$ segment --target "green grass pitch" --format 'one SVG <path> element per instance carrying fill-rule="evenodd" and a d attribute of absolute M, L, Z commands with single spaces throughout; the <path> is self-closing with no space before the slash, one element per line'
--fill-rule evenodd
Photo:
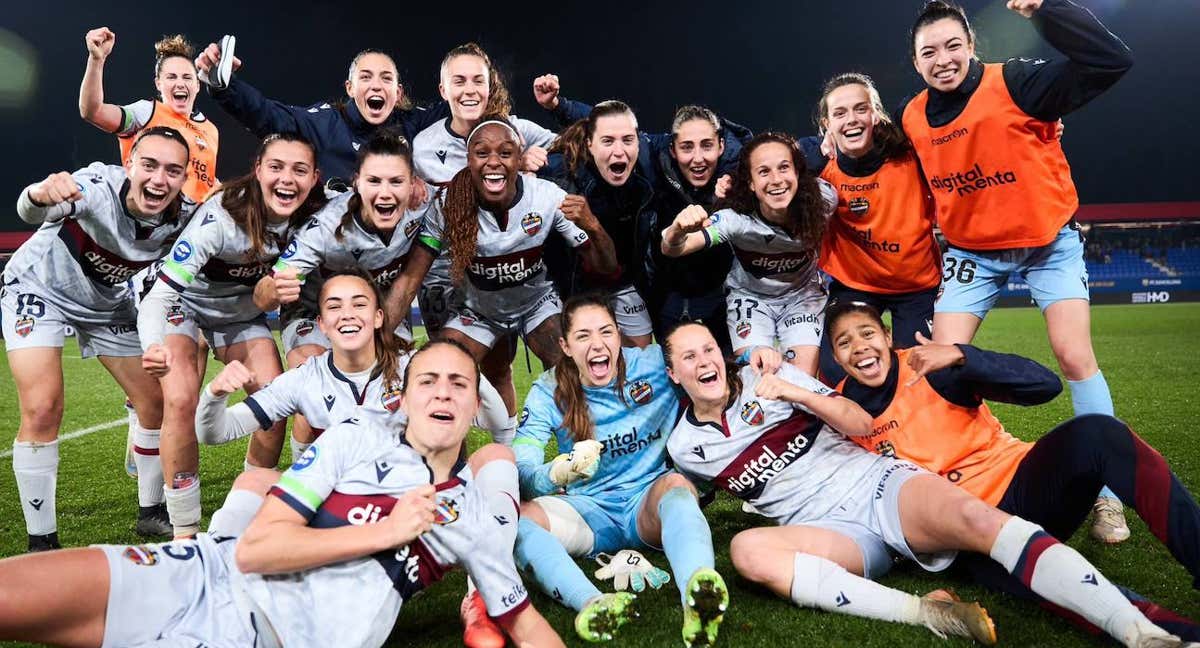
<path fill-rule="evenodd" d="M 1121 417 L 1163 454 L 1191 492 L 1200 493 L 1199 370 L 1200 344 L 1193 328 L 1200 320 L 1200 303 L 1145 306 L 1099 306 L 1092 309 L 1094 344 Z M 728 544 L 735 532 L 767 521 L 741 512 L 736 502 L 722 495 L 707 511 L 719 568 L 731 586 L 732 604 L 721 629 L 720 644 L 727 646 L 941 646 L 946 644 L 923 629 L 800 609 L 738 579 L 729 561 Z M 122 469 L 126 425 L 122 424 L 62 443 L 58 493 L 59 533 L 65 545 L 80 546 L 92 543 L 140 543 L 132 531 L 136 510 L 136 485 Z M 1184 615 L 1200 619 L 1200 595 L 1190 587 L 1190 578 L 1129 509 L 1133 539 L 1117 547 L 1101 547 L 1080 533 L 1070 542 L 1112 579 Z M 887 585 L 918 594 L 939 587 L 954 587 L 963 598 L 980 600 L 994 617 L 1003 646 L 1089 646 L 1103 643 L 1032 606 L 979 588 L 953 574 L 928 574 L 904 564 L 883 579 Z M 459 604 L 466 584 L 461 570 L 404 606 L 389 646 L 460 646 Z M 63 434 L 124 418 L 121 392 L 97 361 L 81 361 L 73 342 L 63 352 L 67 388 Z M 976 342 L 986 348 L 1021 353 L 1055 368 L 1040 315 L 1034 308 L 996 310 L 985 323 Z M 614 646 L 678 646 L 680 617 L 677 589 L 673 584 L 640 597 L 641 618 L 621 631 Z M 241 466 L 245 443 L 202 450 L 205 520 L 219 505 Z M 1057 400 L 1039 408 L 993 407 L 1010 432 L 1024 439 L 1036 438 L 1072 413 L 1066 390 Z M 26 538 L 9 457 L 0 459 L 0 557 L 23 552 Z M 6 365 L 0 372 L 0 450 L 9 450 L 19 419 L 15 389 Z M 534 592 L 532 600 L 570 645 L 582 645 L 571 630 L 573 614 L 542 594 Z M 521 355 L 516 364 L 518 393 L 524 395 L 532 378 Z M 651 560 L 666 569 L 665 556 L 650 552 Z M 483 442 L 482 434 L 472 433 L 472 448 Z M 218 368 L 215 361 L 209 366 L 210 378 Z M 595 566 L 582 564 L 589 576 Z"/>

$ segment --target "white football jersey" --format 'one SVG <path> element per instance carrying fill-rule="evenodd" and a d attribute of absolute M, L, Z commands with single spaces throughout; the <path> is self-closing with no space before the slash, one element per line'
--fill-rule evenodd
<path fill-rule="evenodd" d="M 754 392 L 760 378 L 751 367 L 744 367 L 738 372 L 743 384 L 736 401 L 724 412 L 722 425 L 697 421 L 690 406 L 668 439 L 668 451 L 677 469 L 694 481 L 710 483 L 752 504 L 767 517 L 794 524 L 824 518 L 843 501 L 882 458 L 866 451 L 830 427 L 802 406 L 757 397 Z M 777 372 L 778 377 L 816 393 L 836 395 L 834 391 L 790 365 L 784 363 Z"/>

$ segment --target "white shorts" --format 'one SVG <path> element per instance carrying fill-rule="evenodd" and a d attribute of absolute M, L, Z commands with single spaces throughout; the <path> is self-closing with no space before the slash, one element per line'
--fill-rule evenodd
<path fill-rule="evenodd" d="M 275 643 L 273 635 L 262 636 L 270 626 L 251 611 L 236 593 L 232 580 L 235 540 L 244 530 L 262 502 L 262 497 L 240 490 L 241 497 L 232 497 L 214 516 L 208 532 L 200 534 L 193 540 L 134 546 L 98 545 L 108 560 L 110 581 L 103 647 L 151 645 L 200 645 L 213 647 L 268 646 Z"/>
<path fill-rule="evenodd" d="M 316 345 L 328 350 L 332 348 L 331 343 L 319 327 L 315 319 L 301 317 L 290 321 L 282 330 L 281 337 L 284 353 L 287 354 L 301 346 L 308 345 Z"/>
<path fill-rule="evenodd" d="M 615 314 L 619 330 L 626 336 L 639 336 L 652 334 L 653 328 L 646 303 L 634 286 L 628 286 L 617 290 L 612 294 L 609 303 Z"/>
<path fill-rule="evenodd" d="M 957 552 L 947 551 L 930 554 L 918 554 L 910 548 L 905 538 L 900 520 L 899 499 L 901 488 L 906 481 L 916 476 L 933 474 L 914 464 L 885 457 L 870 472 L 866 473 L 849 495 L 832 513 L 818 520 L 803 520 L 790 518 L 780 523 L 810 526 L 834 531 L 853 539 L 862 553 L 865 577 L 876 579 L 891 569 L 894 554 L 912 560 L 928 571 L 934 572 L 946 569 L 955 559 Z"/>
<path fill-rule="evenodd" d="M 74 320 L 50 303 L 31 293 L 21 293 L 10 287 L 5 288 L 0 295 L 0 317 L 7 351 L 31 348 L 62 348 L 66 337 L 70 337 L 72 327 L 79 344 L 81 357 L 107 356 L 116 357 L 136 357 L 142 354 L 135 320 L 118 320 L 106 325 L 84 323 Z"/>
<path fill-rule="evenodd" d="M 212 326 L 206 326 L 198 322 L 194 316 L 181 304 L 177 303 L 170 307 L 166 315 L 167 324 L 163 335 L 182 335 L 198 342 L 202 333 L 209 346 L 215 350 L 235 344 L 261 338 L 273 339 L 272 331 L 266 321 L 265 315 L 261 314 L 249 321 Z"/>
<path fill-rule="evenodd" d="M 548 319 L 557 316 L 561 311 L 561 302 L 556 291 L 551 289 L 543 297 L 533 304 L 524 312 L 506 321 L 496 321 L 487 318 L 462 305 L 445 324 L 445 328 L 459 331 L 479 343 L 490 349 L 499 337 L 515 333 L 523 336 L 527 335 Z"/>
<path fill-rule="evenodd" d="M 419 289 L 418 298 L 422 322 L 428 331 L 435 330 L 445 327 L 458 305 L 456 304 L 457 292 L 451 283 L 438 280 L 432 281 L 431 282 L 429 276 Z"/>
<path fill-rule="evenodd" d="M 761 346 L 775 347 L 777 342 L 779 347 L 784 350 L 798 346 L 818 347 L 822 336 L 826 295 L 824 288 L 814 281 L 804 289 L 784 296 L 772 297 L 733 290 L 726 297 L 728 330 L 733 349 Z"/>

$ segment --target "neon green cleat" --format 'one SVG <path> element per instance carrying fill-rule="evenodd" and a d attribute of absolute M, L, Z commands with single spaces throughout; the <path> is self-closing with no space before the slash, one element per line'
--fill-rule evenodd
<path fill-rule="evenodd" d="M 638 617 L 634 604 L 637 595 L 627 592 L 616 592 L 599 595 L 588 602 L 575 618 L 575 630 L 582 639 L 591 642 L 610 641 L 621 626 Z"/>
<path fill-rule="evenodd" d="M 729 605 L 729 592 L 723 579 L 718 572 L 710 568 L 701 568 L 694 573 L 687 583 L 682 634 L 684 645 L 689 648 L 711 646 L 715 643 L 719 626 Z"/>

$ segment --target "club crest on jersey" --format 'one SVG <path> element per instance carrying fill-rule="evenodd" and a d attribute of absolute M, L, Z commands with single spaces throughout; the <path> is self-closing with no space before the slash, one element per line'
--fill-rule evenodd
<path fill-rule="evenodd" d="M 475 318 L 464 314 L 459 316 L 459 319 L 462 325 L 466 326 L 470 326 L 474 324 L 476 320 Z"/>
<path fill-rule="evenodd" d="M 167 322 L 174 326 L 179 326 L 185 320 L 185 316 L 180 305 L 176 304 L 170 307 L 166 314 L 166 318 Z"/>
<path fill-rule="evenodd" d="M 193 250 L 192 246 L 185 240 L 180 240 L 176 245 L 173 250 L 172 258 L 177 262 L 182 262 L 189 258 L 192 254 Z"/>
<path fill-rule="evenodd" d="M 653 398 L 653 388 L 647 381 L 639 380 L 630 385 L 628 391 L 630 398 L 639 405 L 645 405 Z"/>
<path fill-rule="evenodd" d="M 122 554 L 124 558 L 137 565 L 144 566 L 151 566 L 157 564 L 158 561 L 157 552 L 148 546 L 140 545 L 142 546 L 130 546 L 126 548 Z"/>
<path fill-rule="evenodd" d="M 306 336 L 313 332 L 315 327 L 312 320 L 304 319 L 299 322 L 296 331 L 297 336 L 302 337 Z"/>
<path fill-rule="evenodd" d="M 27 337 L 33 330 L 35 322 L 33 317 L 29 316 L 23 316 L 16 321 L 14 327 L 15 332 L 22 338 Z"/>
<path fill-rule="evenodd" d="M 434 523 L 440 525 L 447 525 L 452 523 L 459 518 L 459 508 L 457 502 L 449 498 L 439 498 L 435 511 L 435 516 Z"/>
<path fill-rule="evenodd" d="M 855 197 L 848 202 L 848 206 L 849 210 L 854 216 L 861 217 L 868 213 L 870 205 L 868 200 L 864 197 Z"/>
<path fill-rule="evenodd" d="M 739 337 L 744 339 L 750 334 L 752 329 L 752 325 L 747 321 L 740 321 L 736 326 L 736 332 Z"/>
<path fill-rule="evenodd" d="M 404 228 L 404 233 L 406 238 L 412 238 L 416 234 L 419 229 L 421 225 L 421 220 L 413 220 L 406 224 Z"/>
<path fill-rule="evenodd" d="M 310 445 L 304 452 L 292 465 L 290 470 L 301 471 L 309 467 L 315 462 L 319 453 L 318 445 Z"/>
<path fill-rule="evenodd" d="M 762 423 L 765 417 L 764 413 L 761 406 L 757 400 L 755 400 L 744 404 L 741 410 L 740 415 L 741 419 L 746 423 L 750 425 L 758 425 Z"/>
<path fill-rule="evenodd" d="M 521 226 L 523 230 L 527 235 L 532 236 L 536 235 L 541 230 L 543 222 L 542 217 L 536 213 L 532 212 L 525 215 L 521 220 Z"/>
<path fill-rule="evenodd" d="M 384 391 L 381 397 L 381 401 L 384 408 L 393 413 L 397 411 L 400 405 L 401 397 L 401 390 L 399 384 L 393 383 Z"/>

